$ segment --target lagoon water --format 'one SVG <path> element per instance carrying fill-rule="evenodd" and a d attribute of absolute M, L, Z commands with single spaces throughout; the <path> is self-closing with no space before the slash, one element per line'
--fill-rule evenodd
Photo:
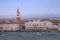
<path fill-rule="evenodd" d="M 52 35 L 48 33 L 44 33 L 43 31 L 43 33 L 37 32 L 3 32 L 1 33 L 0 31 L 0 40 L 60 40 L 60 33 L 57 33 Z"/>

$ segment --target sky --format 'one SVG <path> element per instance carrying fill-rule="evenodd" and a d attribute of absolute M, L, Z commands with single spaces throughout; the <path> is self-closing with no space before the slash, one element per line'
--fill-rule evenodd
<path fill-rule="evenodd" d="M 53 17 L 60 17 L 60 0 L 0 0 L 0 18 L 16 18 L 17 9 L 19 6 L 20 13 L 20 17 L 23 18 L 40 18 Z"/>

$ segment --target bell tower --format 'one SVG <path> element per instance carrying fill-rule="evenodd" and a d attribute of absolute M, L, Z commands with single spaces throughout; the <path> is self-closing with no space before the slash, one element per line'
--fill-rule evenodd
<path fill-rule="evenodd" d="M 18 7 L 17 9 L 17 15 L 16 20 L 17 24 L 19 24 L 20 26 L 21 21 L 20 16 L 20 12 Z"/>

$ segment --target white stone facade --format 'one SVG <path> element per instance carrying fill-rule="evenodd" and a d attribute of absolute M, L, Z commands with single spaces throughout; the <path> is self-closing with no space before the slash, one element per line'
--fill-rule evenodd
<path fill-rule="evenodd" d="M 34 21 L 29 21 L 24 23 L 24 24 L 27 30 L 28 29 L 36 29 L 34 28 L 38 29 L 41 29 L 46 30 L 48 25 L 52 25 L 52 23 L 48 21 L 44 21 L 36 20 L 32 20 Z"/>
<path fill-rule="evenodd" d="M 48 28 L 51 29 L 58 29 L 59 26 L 57 25 L 49 25 Z"/>
<path fill-rule="evenodd" d="M 60 32 L 60 23 L 57 25 L 59 26 L 58 29 Z"/>
<path fill-rule="evenodd" d="M 3 30 L 12 31 L 19 30 L 19 25 L 17 24 L 0 24 L 0 30 Z M 1 28 L 2 26 L 2 29 Z"/>

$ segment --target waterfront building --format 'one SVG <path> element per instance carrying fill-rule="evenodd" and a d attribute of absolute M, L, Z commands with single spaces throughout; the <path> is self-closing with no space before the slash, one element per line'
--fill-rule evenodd
<path fill-rule="evenodd" d="M 58 25 L 50 25 L 46 28 L 51 29 L 58 29 Z"/>
<path fill-rule="evenodd" d="M 58 31 L 60 31 L 60 23 L 58 23 Z"/>
<path fill-rule="evenodd" d="M 39 30 L 46 30 L 49 25 L 52 25 L 52 23 L 48 21 L 41 21 L 38 19 L 32 19 L 34 20 L 29 20 L 24 23 L 24 24 L 26 28 L 24 29 L 29 30 L 37 29 L 36 30 L 38 29 Z"/>
<path fill-rule="evenodd" d="M 5 21 L 1 23 L 0 21 L 0 32 L 1 30 L 4 31 L 14 31 L 19 30 L 19 27 L 17 23 L 15 22 L 11 22 L 14 20 L 9 20 L 9 22 L 4 22 L 8 20 L 5 20 Z"/>
<path fill-rule="evenodd" d="M 6 31 L 16 31 L 20 30 L 21 20 L 20 15 L 19 8 L 17 8 L 17 15 L 16 19 L 4 19 L 0 20 L 0 31 L 3 31 L 1 30 Z"/>

